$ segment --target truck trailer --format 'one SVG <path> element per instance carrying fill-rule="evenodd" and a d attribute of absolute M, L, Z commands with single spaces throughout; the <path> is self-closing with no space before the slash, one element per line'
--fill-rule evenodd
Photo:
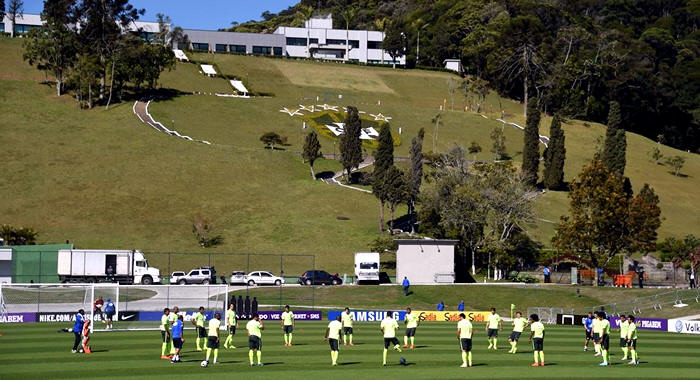
<path fill-rule="evenodd" d="M 58 251 L 57 272 L 60 282 L 64 283 L 73 282 L 91 283 L 96 282 L 113 282 L 123 284 L 137 284 L 150 285 L 161 281 L 159 269 L 150 267 L 143 253 L 137 250 L 71 250 L 63 249 Z"/>
<path fill-rule="evenodd" d="M 355 274 L 358 284 L 380 284 L 380 257 L 379 253 L 373 252 L 359 252 L 355 254 Z"/>

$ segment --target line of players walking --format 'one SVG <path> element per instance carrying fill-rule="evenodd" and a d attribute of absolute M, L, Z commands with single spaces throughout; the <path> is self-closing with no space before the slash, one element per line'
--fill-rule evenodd
<path fill-rule="evenodd" d="M 513 329 L 508 339 L 511 347 L 508 353 L 515 354 L 518 349 L 518 341 L 526 328 L 530 328 L 529 341 L 532 345 L 534 358 L 533 367 L 545 366 L 544 351 L 545 328 L 537 314 L 530 315 L 529 319 L 524 318 L 521 312 L 517 312 L 512 322 Z M 167 307 L 162 317 L 160 326 L 162 337 L 161 359 L 169 359 L 174 363 L 180 363 L 180 354 L 184 341 L 183 334 L 184 320 L 177 307 L 173 307 L 172 313 Z M 220 338 L 221 315 L 217 312 L 205 328 L 206 316 L 202 306 L 192 319 L 197 333 L 196 344 L 196 351 L 206 351 L 205 360 L 200 363 L 204 367 L 208 366 L 213 353 L 213 364 L 218 364 L 218 355 Z M 589 314 L 584 323 L 586 334 L 584 351 L 588 350 L 589 341 L 593 339 L 596 355 L 603 358 L 602 366 L 609 365 L 610 324 L 603 311 Z M 354 316 L 347 307 L 340 315 L 328 324 L 323 340 L 330 344 L 332 366 L 337 366 L 341 336 L 343 344 L 353 346 L 353 334 Z M 620 323 L 620 345 L 624 354 L 623 360 L 631 359 L 629 364 L 639 364 L 636 348 L 637 338 L 637 329 L 634 316 L 622 316 Z M 246 328 L 249 344 L 249 366 L 262 366 L 262 332 L 265 327 L 258 314 L 253 314 L 251 320 L 247 322 Z M 460 313 L 457 325 L 456 337 L 460 348 L 462 360 L 461 367 L 467 368 L 473 365 L 472 352 L 473 324 L 464 313 Z M 389 348 L 402 353 L 402 348 L 396 335 L 399 325 L 392 312 L 388 311 L 379 326 L 385 340 L 381 365 L 386 366 Z M 498 350 L 498 335 L 503 329 L 503 321 L 492 307 L 486 325 L 486 333 L 488 340 L 488 349 Z M 407 308 L 404 322 L 406 326 L 403 349 L 415 349 L 415 333 L 420 324 L 419 314 Z M 282 314 L 280 322 L 283 333 L 285 346 L 292 346 L 293 332 L 295 325 L 294 315 L 287 304 Z M 238 324 L 234 305 L 230 304 L 224 319 L 229 332 L 224 343 L 224 348 L 236 348 L 232 343 Z M 400 364 L 406 364 L 405 359 L 401 357 Z"/>

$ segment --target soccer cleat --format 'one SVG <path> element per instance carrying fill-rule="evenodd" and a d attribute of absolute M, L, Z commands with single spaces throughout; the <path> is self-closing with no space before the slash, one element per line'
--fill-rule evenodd
<path fill-rule="evenodd" d="M 171 359 L 169 357 L 165 355 L 161 355 L 160 359 Z"/>
<path fill-rule="evenodd" d="M 196 351 L 201 352 L 204 350 L 198 348 L 197 350 L 196 348 Z"/>
<path fill-rule="evenodd" d="M 543 366 L 541 367 L 545 366 L 545 364 L 543 361 L 541 364 L 540 362 L 540 366 Z"/>
<path fill-rule="evenodd" d="M 414 350 L 412 349 L 415 349 L 415 347 L 416 346 L 412 345 L 411 344 L 410 349 Z"/>
<path fill-rule="evenodd" d="M 587 352 L 588 351 L 588 347 L 584 347 L 584 352 Z"/>
<path fill-rule="evenodd" d="M 491 349 L 492 348 L 492 344 L 489 344 L 488 348 L 486 349 Z"/>
<path fill-rule="evenodd" d="M 625 356 L 620 359 L 622 361 L 629 359 Z"/>
<path fill-rule="evenodd" d="M 342 344 L 345 346 L 347 346 L 347 343 L 345 342 Z"/>
<path fill-rule="evenodd" d="M 467 363 L 464 363 L 459 367 L 463 368 L 467 368 L 468 367 Z"/>
<path fill-rule="evenodd" d="M 173 357 L 173 355 L 167 355 L 168 360 L 169 359 L 172 359 Z"/>
<path fill-rule="evenodd" d="M 395 350 L 398 352 L 402 352 L 401 348 L 397 345 L 396 347 L 395 345 Z"/>
<path fill-rule="evenodd" d="M 254 366 L 254 363 L 250 363 L 249 366 L 252 367 Z"/>
<path fill-rule="evenodd" d="M 539 363 L 536 362 L 531 365 L 533 367 L 539 367 Z"/>
<path fill-rule="evenodd" d="M 217 361 L 219 360 L 215 360 L 214 359 L 213 364 L 219 364 L 221 363 Z"/>
<path fill-rule="evenodd" d="M 405 344 L 401 347 L 406 348 L 410 347 L 406 344 Z"/>
<path fill-rule="evenodd" d="M 349 343 L 350 346 L 354 346 L 354 343 L 350 342 L 352 343 Z"/>
<path fill-rule="evenodd" d="M 75 353 L 79 352 L 76 350 L 72 350 L 71 352 L 75 354 Z"/>
<path fill-rule="evenodd" d="M 601 356 L 601 353 L 597 353 L 593 356 Z"/>
<path fill-rule="evenodd" d="M 606 362 L 602 362 L 604 363 L 600 363 L 599 366 L 608 366 L 608 363 Z"/>
<path fill-rule="evenodd" d="M 262 363 L 258 363 L 257 366 L 260 367 L 264 366 L 264 364 Z"/>

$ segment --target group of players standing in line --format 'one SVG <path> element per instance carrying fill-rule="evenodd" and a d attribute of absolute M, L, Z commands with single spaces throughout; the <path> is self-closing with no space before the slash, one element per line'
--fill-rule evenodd
<path fill-rule="evenodd" d="M 526 327 L 530 328 L 529 342 L 532 342 L 534 359 L 533 367 L 545 366 L 544 355 L 545 328 L 537 314 L 530 315 L 529 319 L 524 318 L 520 311 L 512 321 L 513 329 L 508 340 L 512 348 L 507 352 L 515 355 L 520 337 Z M 160 326 L 162 337 L 161 359 L 169 359 L 174 363 L 180 362 L 180 354 L 184 341 L 183 334 L 184 320 L 175 306 L 172 313 L 166 308 L 162 317 Z M 206 357 L 201 366 L 207 366 L 213 352 L 213 363 L 217 364 L 220 337 L 221 315 L 217 312 L 205 328 L 206 317 L 202 306 L 193 317 L 192 322 L 197 331 L 196 351 L 206 350 Z M 610 323 L 603 311 L 589 314 L 584 323 L 586 335 L 584 351 L 588 350 L 589 341 L 593 339 L 596 352 L 595 356 L 602 356 L 603 362 L 599 365 L 607 366 L 609 362 Z M 344 345 L 353 346 L 353 332 L 354 316 L 347 307 L 340 315 L 328 324 L 324 338 L 330 345 L 332 366 L 338 365 L 339 348 L 341 337 Z M 620 345 L 624 354 L 623 360 L 631 359 L 629 364 L 639 364 L 636 348 L 637 330 L 634 316 L 620 317 Z M 257 313 L 245 324 L 249 342 L 249 366 L 262 366 L 262 332 L 265 328 Z M 474 333 L 473 323 L 461 312 L 457 326 L 457 340 L 460 346 L 462 361 L 461 367 L 472 367 L 472 340 Z M 386 365 L 389 348 L 403 352 L 396 334 L 399 327 L 398 321 L 392 317 L 393 312 L 389 311 L 379 325 L 384 341 L 382 366 Z M 498 333 L 503 330 L 503 323 L 495 308 L 491 308 L 486 325 L 486 331 L 488 339 L 488 349 L 498 350 Z M 407 308 L 404 322 L 406 326 L 403 348 L 415 349 L 415 333 L 420 324 L 419 314 Z M 293 330 L 295 326 L 294 315 L 288 304 L 281 315 L 281 327 L 284 332 L 284 346 L 292 346 Z M 235 348 L 232 343 L 238 324 L 234 305 L 230 304 L 225 316 L 228 335 L 224 343 L 224 348 Z M 400 363 L 405 365 L 405 360 L 402 356 Z M 199 344 L 202 339 L 206 339 L 206 343 Z"/>

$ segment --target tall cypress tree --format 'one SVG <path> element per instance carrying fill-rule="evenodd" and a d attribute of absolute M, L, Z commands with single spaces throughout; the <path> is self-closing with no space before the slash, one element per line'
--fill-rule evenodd
<path fill-rule="evenodd" d="M 423 158 L 422 149 L 425 132 L 423 128 L 421 128 L 417 136 L 412 139 L 411 146 L 409 152 L 411 163 L 411 170 L 408 176 L 409 196 L 409 200 L 408 204 L 409 208 L 409 213 L 411 217 L 411 229 L 413 230 L 415 223 L 415 216 L 416 202 L 419 196 L 423 173 Z"/>
<path fill-rule="evenodd" d="M 608 122 L 602 157 L 602 161 L 610 171 L 621 177 L 624 173 L 626 162 L 626 134 L 624 128 L 622 128 L 622 117 L 619 103 L 611 100 L 609 109 Z"/>
<path fill-rule="evenodd" d="M 561 121 L 559 115 L 555 114 L 552 120 L 550 128 L 550 138 L 548 146 L 545 152 L 544 169 L 544 177 L 543 181 L 546 188 L 554 190 L 561 189 L 564 181 L 564 166 L 566 154 L 565 141 L 565 136 L 561 126 Z"/>
<path fill-rule="evenodd" d="M 385 173 L 394 164 L 394 158 L 393 153 L 394 149 L 393 144 L 393 139 L 391 135 L 391 129 L 388 123 L 384 123 L 381 127 L 378 138 L 378 147 L 375 153 L 375 158 L 373 176 L 373 194 L 380 200 L 379 231 L 383 232 L 384 214 L 384 205 L 388 198 L 388 189 L 385 183 L 386 178 Z"/>
<path fill-rule="evenodd" d="M 313 167 L 316 159 L 322 157 L 321 150 L 320 152 L 321 147 L 320 143 L 318 139 L 316 131 L 312 131 L 306 136 L 303 149 L 303 153 L 302 155 L 304 159 L 309 162 L 312 179 L 316 179 Z"/>
<path fill-rule="evenodd" d="M 526 183 L 532 186 L 536 185 L 538 178 L 539 161 L 540 157 L 539 148 L 539 134 L 540 112 L 537 106 L 537 98 L 531 98 L 527 105 L 527 116 L 524 134 L 523 159 L 522 166 L 522 170 Z"/>
<path fill-rule="evenodd" d="M 351 171 L 353 168 L 357 168 L 362 161 L 362 144 L 360 139 L 361 133 L 361 123 L 358 110 L 353 106 L 348 106 L 346 115 L 344 132 L 341 136 L 340 147 L 341 159 L 341 163 L 346 172 L 346 180 L 349 181 Z"/>

